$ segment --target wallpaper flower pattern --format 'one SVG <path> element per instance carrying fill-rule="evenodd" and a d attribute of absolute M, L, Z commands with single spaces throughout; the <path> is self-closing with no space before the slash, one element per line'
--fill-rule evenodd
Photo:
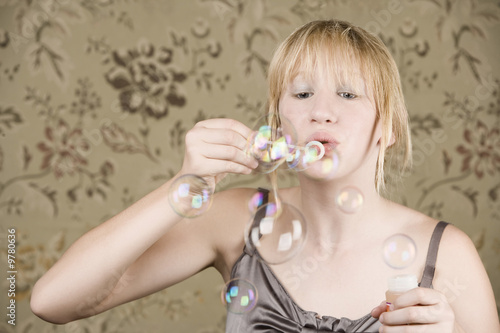
<path fill-rule="evenodd" d="M 167 1 L 109 0 L 5 0 L 0 2 L 0 226 L 2 263 L 7 263 L 7 229 L 15 228 L 17 239 L 17 325 L 0 322 L 0 332 L 187 332 L 210 333 L 224 332 L 224 309 L 218 298 L 223 282 L 213 270 L 208 270 L 174 287 L 91 318 L 60 326 L 45 323 L 31 314 L 28 306 L 31 289 L 36 281 L 77 237 L 123 209 L 174 175 L 182 160 L 185 133 L 199 120 L 216 117 L 231 117 L 250 125 L 264 112 L 266 91 L 265 74 L 275 45 L 300 24 L 313 19 L 334 17 L 351 21 L 380 36 L 392 52 L 399 66 L 412 123 L 414 168 L 403 177 L 404 187 L 397 185 L 389 174 L 387 179 L 394 191 L 392 197 L 427 214 L 450 221 L 468 233 L 474 241 L 492 281 L 498 305 L 500 301 L 500 114 L 500 0 L 395 0 L 391 1 L 333 0 L 171 0 Z M 266 178 L 229 176 L 220 184 L 220 188 L 266 185 Z M 285 186 L 295 183 L 291 174 L 281 174 L 280 180 Z M 1 308 L 7 300 L 2 291 Z"/>

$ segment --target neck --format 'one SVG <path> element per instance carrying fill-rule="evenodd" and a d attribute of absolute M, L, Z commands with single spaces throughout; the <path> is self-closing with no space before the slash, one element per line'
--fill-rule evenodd
<path fill-rule="evenodd" d="M 300 206 L 308 225 L 308 238 L 335 247 L 349 247 L 359 243 L 360 237 L 369 237 L 376 229 L 381 227 L 383 223 L 382 215 L 389 203 L 376 192 L 372 177 L 369 181 L 361 176 L 347 179 L 337 179 L 326 182 L 320 182 L 302 178 L 299 202 Z M 347 187 L 356 189 L 363 197 L 362 204 L 354 212 L 346 212 L 346 208 L 338 205 L 337 200 L 339 193 Z"/>

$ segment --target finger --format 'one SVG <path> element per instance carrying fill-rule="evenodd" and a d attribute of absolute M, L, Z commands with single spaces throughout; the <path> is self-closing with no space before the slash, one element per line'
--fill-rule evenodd
<path fill-rule="evenodd" d="M 398 297 L 394 303 L 394 309 L 403 308 L 416 305 L 434 305 L 446 300 L 445 296 L 441 293 L 433 289 L 427 288 L 422 288 L 420 287 L 412 289 Z"/>
<path fill-rule="evenodd" d="M 195 162 L 198 160 L 197 156 L 202 156 L 206 158 L 223 160 L 236 162 L 253 169 L 257 167 L 258 163 L 253 157 L 246 153 L 245 149 L 246 145 L 246 139 L 242 137 L 240 133 L 229 129 L 216 129 L 199 127 L 190 131 L 186 136 L 186 144 L 185 149 L 190 161 Z"/>
<path fill-rule="evenodd" d="M 194 156 L 198 154 L 209 158 L 227 160 L 231 160 L 252 167 L 257 167 L 257 161 L 246 152 L 246 140 L 238 133 L 232 130 L 216 129 L 208 129 L 204 128 L 198 130 L 194 133 L 192 133 L 186 141 L 186 152 Z"/>
<path fill-rule="evenodd" d="M 246 139 L 252 134 L 252 130 L 242 123 L 238 121 L 233 119 L 223 118 L 213 118 L 215 119 L 210 119 L 198 122 L 194 127 L 199 127 L 217 129 L 231 129 L 239 133 Z"/>
<path fill-rule="evenodd" d="M 243 151 L 238 148 L 233 146 L 223 145 L 207 145 L 205 144 L 200 146 L 200 154 L 204 157 L 208 159 L 214 160 L 229 161 L 237 163 L 242 165 L 248 168 L 252 169 L 257 168 L 258 164 L 257 160 Z"/>
<path fill-rule="evenodd" d="M 378 306 L 371 310 L 371 316 L 375 318 L 379 318 L 379 317 L 382 313 L 386 311 L 386 302 L 384 301 L 382 301 Z"/>
<path fill-rule="evenodd" d="M 243 174 L 247 175 L 253 173 L 253 168 L 231 161 L 227 160 L 209 159 L 205 159 L 203 162 L 204 166 L 204 170 L 207 170 L 206 174 L 214 176 L 222 174 L 230 173 L 239 174 Z"/>
<path fill-rule="evenodd" d="M 221 171 L 216 173 L 217 174 L 224 173 L 241 174 L 248 175 L 252 173 L 254 169 L 255 168 L 248 167 L 244 165 L 230 161 L 224 161 L 223 164 Z"/>
<path fill-rule="evenodd" d="M 203 143 L 219 145 L 232 146 L 237 148 L 246 153 L 248 139 L 238 132 L 232 129 L 222 128 L 210 128 L 198 126 L 188 132 L 185 139 L 187 152 L 192 151 L 196 151 L 200 143 Z"/>
<path fill-rule="evenodd" d="M 439 316 L 436 316 L 434 306 L 412 306 L 388 312 L 382 314 L 379 319 L 382 324 L 392 326 L 398 325 L 415 324 L 433 324 L 438 323 L 440 319 Z"/>
<path fill-rule="evenodd" d="M 403 333 L 401 332 L 408 333 L 442 333 L 444 329 L 438 325 L 433 324 L 429 325 L 404 325 L 392 326 L 382 325 L 379 329 L 378 333 Z"/>
<path fill-rule="evenodd" d="M 242 134 L 232 129 L 219 129 L 203 128 L 198 130 L 197 134 L 202 141 L 206 143 L 225 145 L 230 145 L 238 148 L 244 150 L 248 142 L 248 138 L 243 136 Z"/>

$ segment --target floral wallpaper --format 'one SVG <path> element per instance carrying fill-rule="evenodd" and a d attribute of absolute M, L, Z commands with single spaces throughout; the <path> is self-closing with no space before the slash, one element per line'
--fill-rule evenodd
<path fill-rule="evenodd" d="M 500 1 L 496 0 L 287 0 L 90 0 L 2 0 L 0 6 L 0 233 L 2 272 L 8 272 L 8 235 L 15 232 L 16 305 L 16 326 L 0 321 L 0 332 L 184 332 L 213 333 L 224 332 L 225 312 L 219 297 L 223 282 L 214 270 L 207 270 L 169 289 L 94 317 L 61 326 L 44 323 L 29 311 L 30 292 L 35 282 L 61 255 L 76 238 L 126 207 L 174 175 L 182 160 L 185 133 L 198 121 L 214 117 L 231 117 L 250 125 L 263 113 L 266 96 L 265 72 L 275 46 L 297 26 L 312 19 L 333 17 L 350 21 L 380 36 L 392 52 L 399 66 L 411 119 L 415 167 L 403 177 L 403 186 L 388 176 L 394 199 L 430 215 L 453 223 L 469 234 L 474 241 L 492 281 L 498 305 L 500 301 L 500 55 Z M 258 176 L 228 176 L 218 188 L 266 185 L 266 179 Z M 9 280 L 2 279 L 1 309 L 8 307 Z M 282 174 L 280 180 L 284 186 L 295 183 L 291 174 Z"/>

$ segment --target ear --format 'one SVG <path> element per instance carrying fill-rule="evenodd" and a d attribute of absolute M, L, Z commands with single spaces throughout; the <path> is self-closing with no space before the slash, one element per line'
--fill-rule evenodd
<path fill-rule="evenodd" d="M 391 135 L 391 137 L 388 143 L 386 148 L 390 147 L 391 146 L 395 143 L 396 139 L 395 141 L 395 136 L 393 132 Z"/>
<path fill-rule="evenodd" d="M 391 146 L 396 142 L 394 133 L 391 133 L 391 136 L 388 143 L 387 144 L 386 148 L 390 147 Z M 380 137 L 378 141 L 378 144 L 382 143 L 381 142 L 382 137 Z"/>

